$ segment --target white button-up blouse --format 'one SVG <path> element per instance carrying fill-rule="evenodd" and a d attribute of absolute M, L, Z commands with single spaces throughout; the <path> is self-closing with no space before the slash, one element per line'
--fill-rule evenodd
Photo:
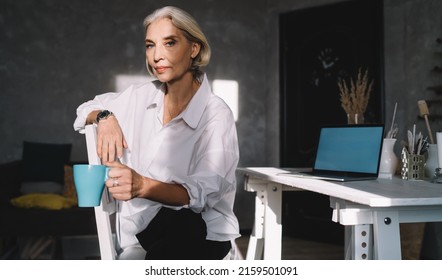
<path fill-rule="evenodd" d="M 184 206 L 202 214 L 207 226 L 207 240 L 226 241 L 239 237 L 239 228 L 237 219 L 233 212 L 233 207 L 236 189 L 235 171 L 239 158 L 239 153 L 236 128 L 232 112 L 222 99 L 212 93 L 206 75 L 204 75 L 202 84 L 184 111 L 167 124 L 163 126 L 164 94 L 164 85 L 158 81 L 135 85 L 120 93 L 107 93 L 100 95 L 78 107 L 74 127 L 75 131 L 83 131 L 88 114 L 92 111 L 106 109 L 115 113 L 129 147 L 124 151 L 123 162 L 140 174 L 163 182 L 181 184 L 187 189 L 191 202 Z M 135 235 L 145 229 L 163 204 L 143 198 L 135 198 L 128 201 L 118 201 L 119 242 L 122 248 L 138 244 Z M 178 209 L 182 207 L 165 206 Z"/>

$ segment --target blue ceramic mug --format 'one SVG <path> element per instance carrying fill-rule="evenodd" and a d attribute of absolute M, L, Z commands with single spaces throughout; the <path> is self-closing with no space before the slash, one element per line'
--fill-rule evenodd
<path fill-rule="evenodd" d="M 103 165 L 75 164 L 73 168 L 74 181 L 77 194 L 78 202 L 78 207 L 88 207 L 99 206 L 107 177 L 108 172 L 109 168 Z"/>

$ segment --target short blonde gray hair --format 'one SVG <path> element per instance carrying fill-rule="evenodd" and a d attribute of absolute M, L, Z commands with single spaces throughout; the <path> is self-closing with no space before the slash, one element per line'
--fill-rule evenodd
<path fill-rule="evenodd" d="M 211 50 L 206 38 L 200 27 L 194 18 L 189 14 L 183 10 L 172 6 L 167 6 L 156 10 L 145 18 L 143 23 L 146 35 L 147 30 L 151 23 L 158 19 L 169 18 L 174 26 L 182 31 L 185 37 L 191 42 L 200 44 L 200 50 L 197 56 L 192 60 L 191 70 L 195 78 L 201 74 L 200 67 L 206 66 L 210 62 Z M 153 75 L 153 70 L 151 66 L 147 65 L 148 70 L 151 75 Z"/>

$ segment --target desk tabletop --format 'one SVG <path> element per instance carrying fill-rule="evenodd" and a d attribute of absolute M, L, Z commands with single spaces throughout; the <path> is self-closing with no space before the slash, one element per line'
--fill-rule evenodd
<path fill-rule="evenodd" d="M 306 178 L 302 178 L 278 174 L 283 173 L 287 173 L 287 170 L 270 167 L 249 167 L 247 168 L 238 168 L 237 171 L 246 175 L 252 178 L 273 182 L 299 189 L 310 191 L 345 200 L 373 207 L 412 206 L 421 206 L 442 205 L 442 184 L 433 183 L 426 181 L 404 180 L 398 177 L 391 179 L 383 179 L 379 178 L 374 180 L 343 182 L 335 182 L 323 180 Z"/>

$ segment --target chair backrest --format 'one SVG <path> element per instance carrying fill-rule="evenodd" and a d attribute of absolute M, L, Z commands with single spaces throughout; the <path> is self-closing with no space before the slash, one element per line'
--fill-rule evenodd
<path fill-rule="evenodd" d="M 100 206 L 94 207 L 96 220 L 97 229 L 101 258 L 102 260 L 117 259 L 117 253 L 115 243 L 113 236 L 113 231 L 115 231 L 115 226 L 116 204 L 105 187 L 101 200 Z M 101 164 L 101 161 L 97 153 L 97 133 L 95 125 L 87 125 L 85 128 L 86 143 L 87 147 L 88 159 L 89 164 Z"/>

